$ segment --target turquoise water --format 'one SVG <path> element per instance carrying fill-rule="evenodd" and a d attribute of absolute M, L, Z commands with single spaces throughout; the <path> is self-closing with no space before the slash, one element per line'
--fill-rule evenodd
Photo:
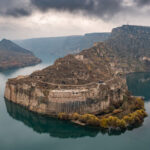
<path fill-rule="evenodd" d="M 21 107 L 17 105 L 7 101 L 3 98 L 4 94 L 5 83 L 8 78 L 14 77 L 18 75 L 29 74 L 33 71 L 41 69 L 47 66 L 47 64 L 41 64 L 36 66 L 28 67 L 16 70 L 12 70 L 0 73 L 0 150 L 150 150 L 150 117 L 149 117 L 146 118 L 142 126 L 133 130 L 122 133 L 107 133 L 100 131 L 97 129 L 81 127 L 68 122 L 61 121 L 56 119 L 44 117 L 28 111 Z M 149 115 L 150 116 L 150 73 L 138 73 L 136 74 L 132 74 L 127 77 L 128 86 L 130 90 L 134 95 L 143 96 L 145 97 L 145 103 L 146 109 Z"/>

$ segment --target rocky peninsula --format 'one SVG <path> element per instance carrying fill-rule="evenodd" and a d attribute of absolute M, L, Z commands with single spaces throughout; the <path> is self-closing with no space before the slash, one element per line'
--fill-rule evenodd
<path fill-rule="evenodd" d="M 103 128 L 119 128 L 123 129 L 136 124 L 142 123 L 146 114 L 143 100 L 140 98 L 133 97 L 128 90 L 126 82 L 126 73 L 135 72 L 139 70 L 147 71 L 148 65 L 147 60 L 140 58 L 145 58 L 144 54 L 137 57 L 130 58 L 126 57 L 127 52 L 123 55 L 120 55 L 114 45 L 114 43 L 110 41 L 116 38 L 111 38 L 114 34 L 113 31 L 110 39 L 105 42 L 96 43 L 92 48 L 84 50 L 77 54 L 68 55 L 55 61 L 54 65 L 48 67 L 43 70 L 37 71 L 28 76 L 20 76 L 13 79 L 9 79 L 6 85 L 5 98 L 25 107 L 31 111 L 50 116 L 55 116 L 61 119 L 70 120 L 78 124 L 85 125 L 91 125 Z M 131 66 L 128 61 L 134 62 Z M 124 36 L 123 32 L 120 33 Z M 123 45 L 126 45 L 125 41 Z M 124 29 L 123 25 L 122 29 Z"/>
<path fill-rule="evenodd" d="M 23 48 L 8 40 L 4 39 L 1 41 L 0 42 L 0 71 L 2 71 L 10 69 L 18 68 L 28 66 L 34 65 L 39 63 L 42 61 L 39 58 L 35 57 L 33 53 Z"/>

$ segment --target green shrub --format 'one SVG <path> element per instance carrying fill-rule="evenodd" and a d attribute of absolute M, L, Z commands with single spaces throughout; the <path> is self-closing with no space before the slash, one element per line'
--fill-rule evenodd
<path fill-rule="evenodd" d="M 135 103 L 136 109 L 144 109 L 144 100 L 141 98 L 139 97 L 135 99 Z"/>
<path fill-rule="evenodd" d="M 125 128 L 127 127 L 127 122 L 126 124 L 125 120 L 121 119 L 118 119 L 117 122 L 116 127 Z"/>
<path fill-rule="evenodd" d="M 107 119 L 103 117 L 104 118 L 100 119 L 100 127 L 104 128 L 108 128 Z"/>
<path fill-rule="evenodd" d="M 81 115 L 77 113 L 72 113 L 74 114 L 69 115 L 65 113 L 59 113 L 58 116 L 59 119 L 66 120 L 70 119 L 71 120 L 77 120 L 81 122 L 86 124 L 87 125 L 95 126 L 99 126 L 103 128 L 110 128 L 110 127 L 114 128 L 118 128 L 118 127 L 122 129 L 122 128 L 126 128 L 127 126 L 132 125 L 136 123 L 141 123 L 143 121 L 144 117 L 148 116 L 147 115 L 145 111 L 143 110 L 145 109 L 141 109 L 134 111 L 135 112 L 129 114 L 125 116 L 121 119 L 117 118 L 119 117 L 111 116 L 107 117 L 103 117 L 100 119 L 96 116 L 91 114 L 87 114 Z M 121 110 L 117 109 L 119 110 L 114 111 L 117 113 L 121 111 Z M 138 99 L 137 101 L 140 102 L 139 105 L 141 102 L 142 101 Z"/>
<path fill-rule="evenodd" d="M 120 119 L 116 117 L 110 116 L 108 118 L 104 118 L 100 119 L 100 126 L 103 128 L 111 128 L 109 127 L 115 128 L 119 127 L 120 128 L 126 128 L 127 124 L 123 119 Z"/>
<path fill-rule="evenodd" d="M 59 113 L 58 116 L 59 119 L 64 120 L 68 120 L 69 118 L 69 116 L 65 113 Z"/>
<path fill-rule="evenodd" d="M 90 119 L 95 117 L 97 117 L 91 114 L 83 114 L 85 115 L 81 115 L 79 119 L 81 122 L 85 123 Z"/>
<path fill-rule="evenodd" d="M 126 121 L 127 124 L 129 125 L 137 123 L 141 123 L 143 120 L 145 116 L 146 118 L 147 114 L 143 109 L 139 109 L 141 110 L 136 110 L 135 112 L 131 113 L 128 115 L 123 117 L 123 120 Z"/>
<path fill-rule="evenodd" d="M 82 116 L 77 113 L 74 113 L 72 114 L 70 119 L 75 120 L 77 120 Z"/>
<path fill-rule="evenodd" d="M 83 114 L 85 115 L 80 115 L 79 120 L 80 121 L 89 125 L 95 126 L 99 126 L 100 125 L 100 121 L 99 118 L 94 115 L 90 114 Z"/>

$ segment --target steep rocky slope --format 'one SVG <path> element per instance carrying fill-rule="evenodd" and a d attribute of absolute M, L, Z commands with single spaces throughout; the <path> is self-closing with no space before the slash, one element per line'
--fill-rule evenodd
<path fill-rule="evenodd" d="M 112 46 L 113 50 L 117 51 L 119 55 L 123 56 L 127 56 L 138 57 L 145 56 L 145 54 L 148 58 L 150 55 L 150 27 L 139 26 L 135 26 L 123 25 L 123 26 L 113 29 L 111 34 L 108 40 L 106 41 Z"/>
<path fill-rule="evenodd" d="M 101 43 L 100 43 L 91 48 L 74 55 L 68 55 L 63 58 L 60 58 L 56 60 L 53 66 L 50 66 L 46 68 L 39 72 L 38 71 L 34 73 L 30 76 L 32 80 L 37 80 L 37 78 L 42 81 L 45 82 L 60 84 L 80 85 L 85 84 L 92 82 L 97 82 L 101 79 L 102 81 L 107 80 L 108 80 L 114 75 L 115 69 L 114 71 L 112 67 L 111 69 L 111 59 L 114 63 L 114 56 L 111 50 L 108 49 L 105 44 Z"/>
<path fill-rule="evenodd" d="M 150 27 L 137 26 L 133 26 L 125 25 L 124 26 L 113 29 L 111 34 L 109 38 L 106 42 L 106 43 L 118 57 L 120 60 L 120 64 L 123 70 L 127 72 L 137 72 L 150 71 L 150 31 Z"/>
<path fill-rule="evenodd" d="M 35 57 L 32 52 L 29 51 L 23 48 L 22 48 L 19 46 L 8 40 L 4 39 L 0 42 L 0 71 L 13 68 L 25 67 L 26 66 L 37 64 L 41 62 L 41 60 Z"/>

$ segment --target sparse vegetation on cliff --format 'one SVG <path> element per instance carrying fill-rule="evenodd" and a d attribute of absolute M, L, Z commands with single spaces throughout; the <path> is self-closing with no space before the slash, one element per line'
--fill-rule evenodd
<path fill-rule="evenodd" d="M 71 120 L 76 123 L 81 124 L 93 126 L 107 129 L 110 128 L 117 129 L 117 128 L 121 129 L 125 129 L 129 127 L 129 126 L 133 126 L 137 124 L 141 124 L 143 121 L 143 120 L 147 115 L 147 114 L 144 109 L 144 102 L 141 98 L 137 97 L 139 98 L 134 98 L 135 106 L 133 112 L 133 106 L 129 107 L 131 106 L 128 105 L 131 112 L 123 116 L 122 114 L 120 119 L 120 113 L 122 113 L 122 111 L 118 109 L 114 110 L 112 113 L 108 114 L 106 114 L 98 116 L 91 114 L 85 114 L 81 115 L 77 113 L 69 114 L 64 113 L 60 113 L 58 114 L 58 118 L 62 120 Z"/>
<path fill-rule="evenodd" d="M 80 125 L 80 122 L 86 124 L 84 125 L 96 126 L 94 127 L 99 127 L 107 129 L 108 128 L 112 128 L 116 129 L 117 128 L 124 129 L 128 127 L 129 126 L 139 124 L 143 122 L 143 120 L 147 115 L 147 113 L 142 109 L 138 110 L 136 110 L 136 111 L 125 116 L 121 119 L 115 116 L 103 117 L 100 118 L 96 116 L 91 114 L 87 114 L 81 115 L 76 113 L 71 115 L 67 115 L 66 113 L 60 113 L 58 114 L 58 118 L 62 120 L 72 120 L 79 121 L 79 123 Z"/>

